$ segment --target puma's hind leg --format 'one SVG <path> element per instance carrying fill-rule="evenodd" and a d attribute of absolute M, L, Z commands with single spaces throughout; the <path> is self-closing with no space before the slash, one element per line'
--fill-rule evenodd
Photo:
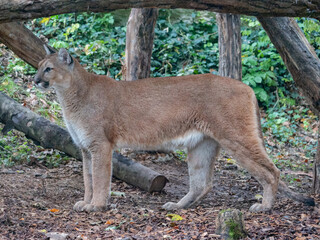
<path fill-rule="evenodd" d="M 188 161 L 189 183 L 189 191 L 178 203 L 168 202 L 161 207 L 167 210 L 172 210 L 190 207 L 190 206 L 194 204 L 200 200 L 212 189 L 213 181 L 214 162 L 219 153 L 220 146 L 214 139 L 210 138 L 206 138 L 199 143 L 193 148 L 188 150 Z"/>
<path fill-rule="evenodd" d="M 280 172 L 268 156 L 266 152 L 264 147 L 258 137 L 256 141 L 248 142 L 245 139 L 241 142 L 229 142 L 229 144 L 223 144 L 221 146 L 228 145 L 224 148 L 230 150 L 233 155 L 236 159 L 240 166 L 244 168 L 262 185 L 263 189 L 263 198 L 262 203 L 256 203 L 250 207 L 250 211 L 254 212 L 258 212 L 271 210 L 276 198 L 276 194 L 278 190 Z"/>

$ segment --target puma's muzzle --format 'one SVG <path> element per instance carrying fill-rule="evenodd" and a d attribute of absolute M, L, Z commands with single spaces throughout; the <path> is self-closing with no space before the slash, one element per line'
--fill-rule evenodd
<path fill-rule="evenodd" d="M 37 74 L 36 75 L 34 78 L 34 80 L 33 80 L 36 86 L 42 89 L 47 89 L 49 86 L 49 82 L 45 81 Z"/>

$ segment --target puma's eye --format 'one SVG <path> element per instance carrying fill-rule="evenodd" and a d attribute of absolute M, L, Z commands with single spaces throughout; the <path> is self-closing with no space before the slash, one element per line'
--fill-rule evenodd
<path fill-rule="evenodd" d="M 47 73 L 51 71 L 53 69 L 49 67 L 48 67 L 43 71 Z"/>

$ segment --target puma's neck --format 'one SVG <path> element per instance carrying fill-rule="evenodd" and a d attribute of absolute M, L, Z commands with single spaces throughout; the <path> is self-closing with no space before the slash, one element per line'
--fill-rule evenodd
<path fill-rule="evenodd" d="M 75 62 L 74 70 L 73 71 L 72 75 L 68 76 L 70 79 L 68 86 L 62 87 L 56 87 L 55 90 L 59 101 L 64 111 L 69 110 L 74 111 L 81 102 L 81 101 L 85 101 L 86 97 L 88 96 L 88 92 L 92 81 L 92 78 L 94 78 L 94 74 L 89 73 L 77 62 Z"/>

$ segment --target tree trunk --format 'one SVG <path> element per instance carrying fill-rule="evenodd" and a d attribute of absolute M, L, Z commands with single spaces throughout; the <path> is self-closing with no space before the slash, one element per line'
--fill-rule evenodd
<path fill-rule="evenodd" d="M 296 84 L 301 90 L 303 94 L 307 99 L 314 110 L 319 114 L 320 110 L 320 61 L 311 45 L 308 42 L 295 20 L 291 18 L 268 18 L 258 17 L 258 19 L 267 33 L 280 54 L 292 76 Z M 320 193 L 319 163 L 320 155 L 319 147 L 317 155 L 314 165 L 313 191 L 316 193 Z"/>
<path fill-rule="evenodd" d="M 45 43 L 41 40 L 22 24 L 17 22 L 13 22 L 7 23 L 0 24 L 0 42 L 4 43 L 7 47 L 11 49 L 14 53 L 29 64 L 36 68 L 39 62 L 43 59 L 46 54 L 43 45 Z"/>
<path fill-rule="evenodd" d="M 0 92 L 0 121 L 6 125 L 2 131 L 5 133 L 14 128 L 25 133 L 26 137 L 32 139 L 35 143 L 47 148 L 53 148 L 62 151 L 75 158 L 81 159 L 81 155 L 79 149 L 74 145 L 68 132 L 64 129 L 24 107 L 7 96 Z M 162 190 L 168 180 L 162 175 L 146 167 L 123 156 L 114 152 L 112 161 L 113 165 L 113 175 L 118 178 L 128 183 L 141 188 L 146 191 L 150 192 Z"/>
<path fill-rule="evenodd" d="M 301 90 L 304 96 L 308 99 L 310 104 L 318 111 L 320 111 L 320 61 L 313 48 L 308 42 L 306 38 L 296 22 L 293 18 L 268 18 L 258 17 L 258 19 L 266 31 L 272 42 L 274 44 L 297 85 Z"/>
<path fill-rule="evenodd" d="M 181 8 L 212 11 L 222 13 L 226 13 L 241 14 L 257 16 L 298 16 L 313 17 L 319 16 L 320 12 L 320 0 L 305 1 L 287 0 L 258 0 L 254 1 L 248 0 L 231 0 L 227 1 L 213 0 L 199 1 L 187 0 L 183 1 L 179 0 L 156 0 L 138 1 L 116 0 L 100 0 L 90 1 L 80 0 L 76 1 L 66 0 L 53 0 L 41 1 L 19 0 L 14 1 L 10 0 L 2 0 L 0 4 L 0 22 L 6 22 L 37 18 L 47 16 L 73 12 L 106 12 L 118 9 L 137 8 Z"/>
<path fill-rule="evenodd" d="M 312 190 L 314 194 L 320 194 L 320 123 L 318 126 L 318 142 L 317 151 L 314 163 L 313 170 L 313 179 Z"/>
<path fill-rule="evenodd" d="M 221 14 L 217 13 L 216 16 L 218 26 L 219 34 L 219 75 L 233 78 L 241 81 L 242 77 L 241 50 L 241 45 L 240 22 L 240 16 L 231 14 Z"/>
<path fill-rule="evenodd" d="M 151 9 L 132 9 L 129 17 L 127 25 L 126 42 L 126 61 L 125 80 L 130 81 L 150 77 L 150 72 L 151 58 L 153 45 L 154 33 L 154 29 L 158 15 L 158 9 L 149 8 Z"/>

